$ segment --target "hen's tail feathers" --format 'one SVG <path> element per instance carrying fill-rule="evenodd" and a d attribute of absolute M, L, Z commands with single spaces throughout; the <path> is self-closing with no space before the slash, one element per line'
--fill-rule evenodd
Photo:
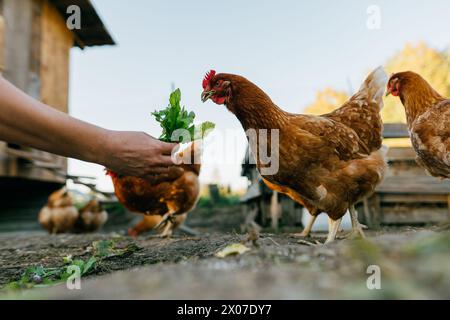
<path fill-rule="evenodd" d="M 383 105 L 383 98 L 388 80 L 388 76 L 383 67 L 381 65 L 371 73 L 366 79 L 362 85 L 358 93 L 353 97 L 361 98 L 365 98 L 370 100 L 374 100 L 376 103 L 380 105 L 380 109 Z"/>

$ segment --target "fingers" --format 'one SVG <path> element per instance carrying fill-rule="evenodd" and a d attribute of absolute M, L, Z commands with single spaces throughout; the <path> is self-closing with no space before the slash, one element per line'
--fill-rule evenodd
<path fill-rule="evenodd" d="M 172 152 L 174 148 L 178 146 L 178 144 L 174 143 L 172 143 L 160 142 L 161 150 L 162 154 L 165 155 L 171 155 Z"/>
<path fill-rule="evenodd" d="M 150 167 L 148 170 L 148 174 L 150 175 L 155 174 L 167 174 L 169 171 L 169 167 Z"/>
<path fill-rule="evenodd" d="M 145 179 L 149 179 L 152 183 L 157 184 L 163 181 L 165 181 L 169 179 L 169 169 L 167 168 L 152 168 L 146 175 L 140 176 Z"/>
<path fill-rule="evenodd" d="M 160 157 L 159 165 L 164 166 L 170 166 L 174 165 L 174 162 L 171 156 L 169 155 L 164 155 Z"/>
<path fill-rule="evenodd" d="M 172 174 L 176 175 L 185 170 L 181 167 L 179 166 L 175 166 L 171 165 L 173 166 L 163 167 L 151 167 L 147 169 L 148 174 L 155 174 L 153 175 L 160 174 Z"/>
<path fill-rule="evenodd" d="M 162 168 L 158 168 L 155 170 L 160 172 L 155 172 L 151 171 L 146 174 L 143 178 L 145 178 L 150 179 L 153 184 L 157 184 L 164 181 L 171 181 L 178 178 L 179 177 L 184 173 L 184 169 L 180 167 L 179 167 L 171 166 L 173 167 Z"/>

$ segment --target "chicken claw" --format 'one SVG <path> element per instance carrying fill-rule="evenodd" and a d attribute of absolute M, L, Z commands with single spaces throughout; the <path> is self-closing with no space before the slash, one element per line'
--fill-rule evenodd
<path fill-rule="evenodd" d="M 365 233 L 364 235 L 363 229 L 367 229 L 367 226 L 360 224 L 358 220 L 358 216 L 356 210 L 354 206 L 351 206 L 349 209 L 351 217 L 352 226 L 352 230 L 348 234 L 343 237 L 345 239 L 354 239 L 359 237 L 366 238 Z"/>
<path fill-rule="evenodd" d="M 310 233 L 315 221 L 317 217 L 318 216 L 311 216 L 306 227 L 305 228 L 301 233 L 295 233 L 290 235 L 294 237 L 306 238 L 310 236 Z"/>
<path fill-rule="evenodd" d="M 161 234 L 158 235 L 158 237 L 163 238 L 169 238 L 171 237 L 173 233 L 173 229 L 172 224 L 169 224 L 168 221 L 165 226 L 164 229 Z M 170 222 L 173 223 L 170 219 L 169 217 Z"/>
<path fill-rule="evenodd" d="M 334 241 L 336 237 L 336 235 L 339 230 L 342 219 L 343 218 L 337 219 L 339 220 L 334 220 L 330 218 L 329 219 L 329 232 L 326 240 L 324 244 L 327 244 Z"/>

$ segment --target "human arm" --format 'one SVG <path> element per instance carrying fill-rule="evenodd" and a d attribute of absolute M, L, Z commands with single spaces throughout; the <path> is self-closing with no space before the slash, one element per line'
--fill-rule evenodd
<path fill-rule="evenodd" d="M 0 140 L 27 146 L 64 156 L 100 164 L 114 171 L 122 174 L 145 177 L 150 174 L 166 171 L 168 166 L 173 164 L 170 155 L 175 145 L 162 142 L 142 132 L 116 131 L 105 129 L 77 119 L 50 107 L 26 95 L 6 80 L 0 76 Z"/>

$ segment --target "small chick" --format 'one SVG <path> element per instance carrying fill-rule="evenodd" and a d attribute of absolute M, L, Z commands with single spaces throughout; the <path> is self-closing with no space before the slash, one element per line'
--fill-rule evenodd
<path fill-rule="evenodd" d="M 79 222 L 79 227 L 82 232 L 91 232 L 99 230 L 106 222 L 108 218 L 107 211 L 103 210 L 102 206 L 97 199 L 93 199 L 87 203 L 80 211 Z"/>
<path fill-rule="evenodd" d="M 73 205 L 73 201 L 66 188 L 65 187 L 54 192 L 49 196 L 47 205 L 43 207 L 39 213 L 38 220 L 41 225 L 51 234 L 63 233 L 70 232 L 73 228 L 79 216 L 78 210 Z"/>
<path fill-rule="evenodd" d="M 128 234 L 133 237 L 135 237 L 145 232 L 155 229 L 160 237 L 170 237 L 175 229 L 179 227 L 182 223 L 183 224 L 187 217 L 187 213 L 184 214 L 173 216 L 171 220 L 167 221 L 167 223 L 160 225 L 164 217 L 157 215 L 150 215 L 144 216 L 142 220 L 133 227 L 128 230 Z"/>

